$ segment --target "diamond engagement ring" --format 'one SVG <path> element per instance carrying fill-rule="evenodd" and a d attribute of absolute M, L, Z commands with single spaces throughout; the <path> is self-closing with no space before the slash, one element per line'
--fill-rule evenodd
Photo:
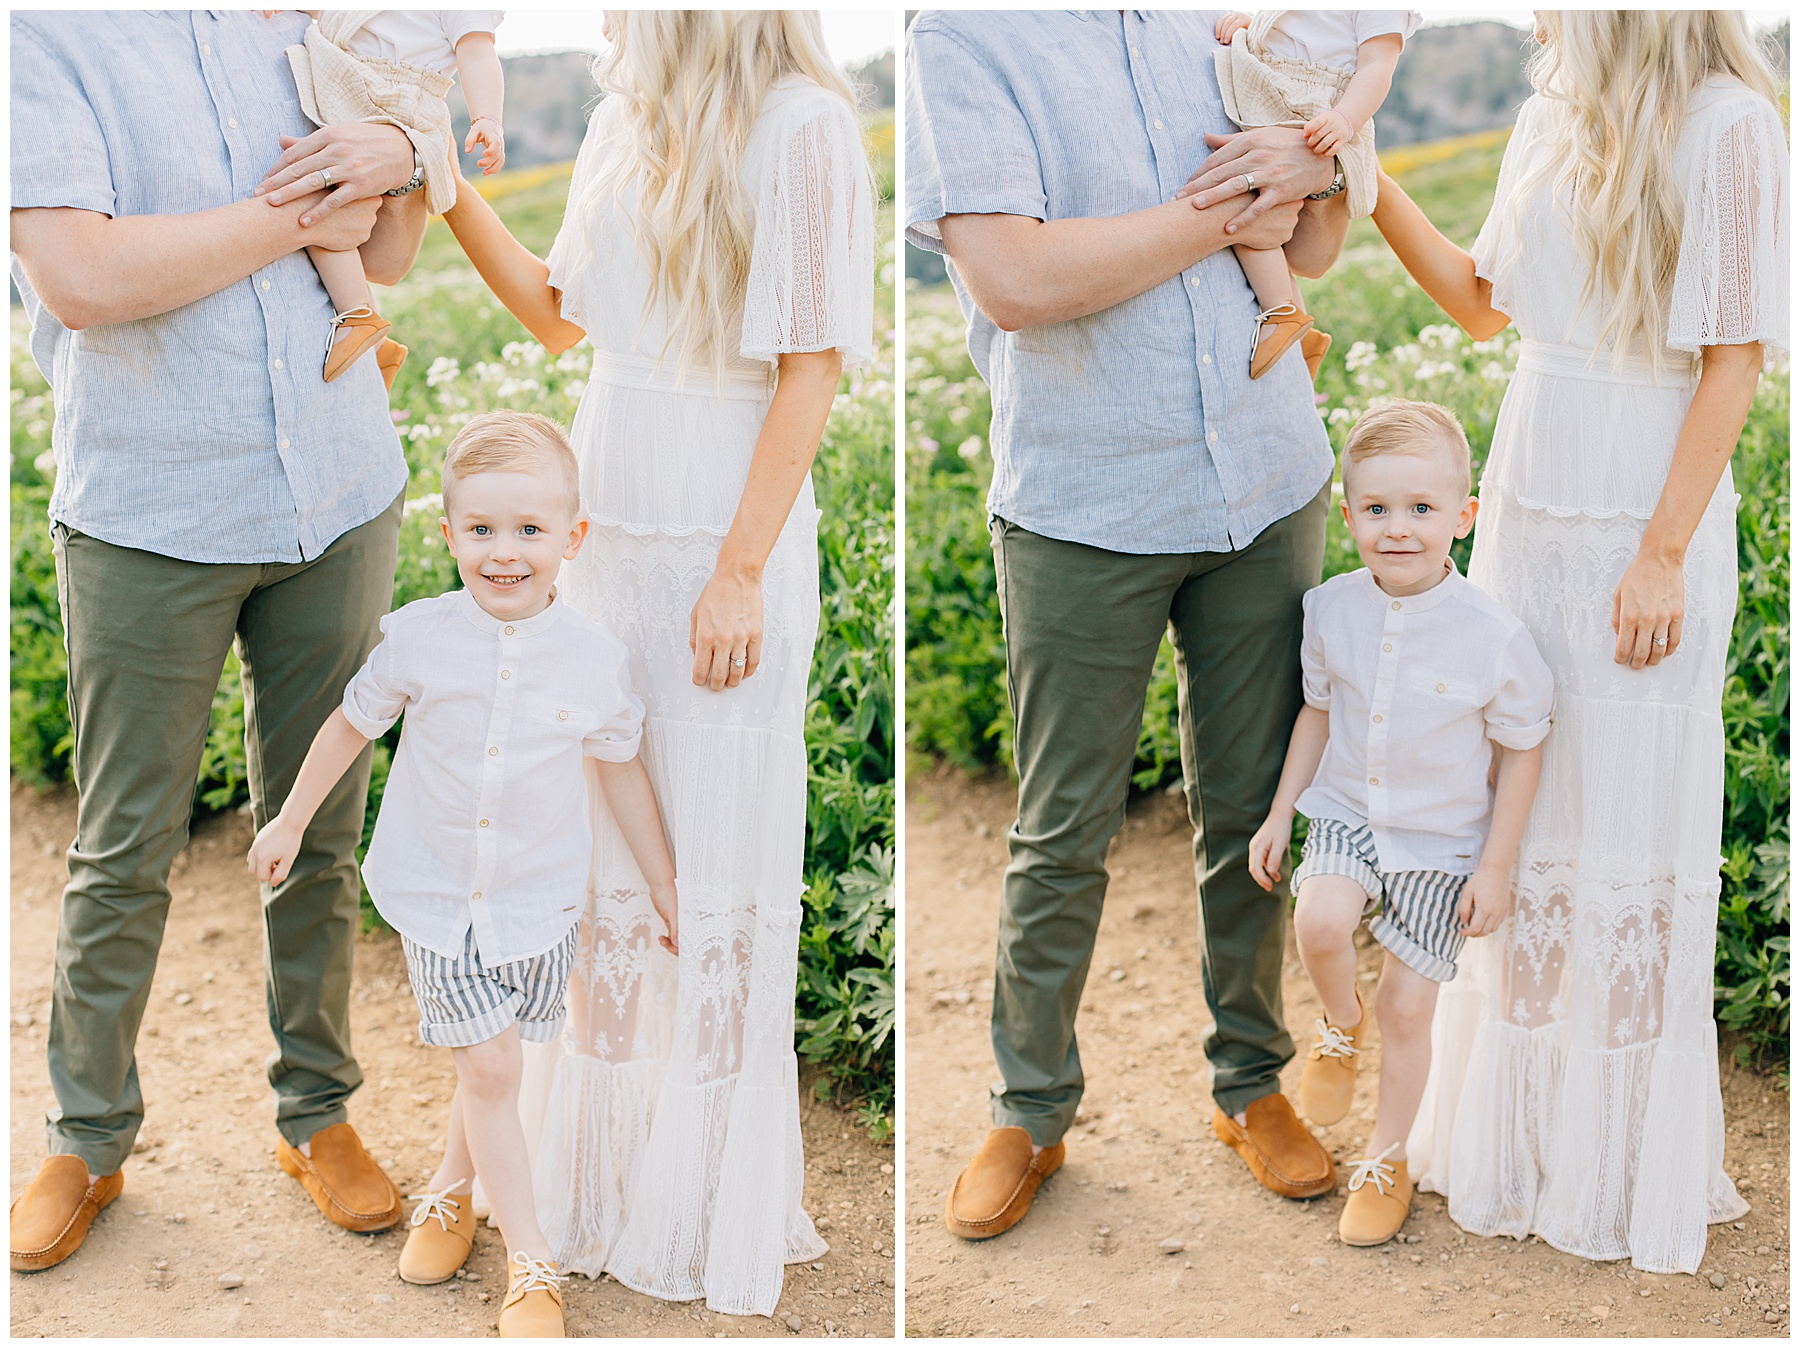
<path fill-rule="evenodd" d="M 1669 639 L 1653 637 L 1652 644 L 1659 647 L 1666 647 Z"/>
<path fill-rule="evenodd" d="M 729 664 L 740 668 L 745 666 L 747 662 L 747 658 L 732 658 Z"/>

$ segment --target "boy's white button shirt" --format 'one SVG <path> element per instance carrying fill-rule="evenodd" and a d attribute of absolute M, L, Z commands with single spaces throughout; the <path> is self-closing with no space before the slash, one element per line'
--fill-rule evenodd
<path fill-rule="evenodd" d="M 561 940 L 585 907 L 593 834 L 584 756 L 625 763 L 638 752 L 644 709 L 629 683 L 627 647 L 601 625 L 557 599 L 535 618 L 506 622 L 487 614 L 464 589 L 406 605 L 382 620 L 384 639 L 344 690 L 343 711 L 351 726 L 372 739 L 388 731 L 404 710 L 407 719 L 361 874 L 384 920 L 417 944 L 451 959 L 459 955 L 471 925 L 481 962 L 489 968 L 540 954 Z"/>
<path fill-rule="evenodd" d="M 1444 580 L 1419 596 L 1391 596 L 1381 589 L 1367 568 L 1335 577 L 1304 595 L 1303 678 L 1306 703 L 1329 713 L 1329 742 L 1314 780 L 1296 804 L 1301 815 L 1370 825 L 1383 873 L 1430 869 L 1470 875 L 1479 862 L 1492 810 L 1490 741 L 1511 749 L 1526 750 L 1540 743 L 1550 730 L 1554 681 L 1525 626 L 1504 606 L 1456 572 L 1453 564 Z"/>

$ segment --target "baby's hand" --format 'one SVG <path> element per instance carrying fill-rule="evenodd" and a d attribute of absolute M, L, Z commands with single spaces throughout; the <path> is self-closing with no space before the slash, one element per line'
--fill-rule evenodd
<path fill-rule="evenodd" d="M 1236 32 L 1248 29 L 1251 22 L 1251 16 L 1241 12 L 1233 12 L 1227 14 L 1219 20 L 1215 27 L 1215 39 L 1223 44 L 1229 44 Z"/>
<path fill-rule="evenodd" d="M 1481 937 L 1496 931 L 1513 910 L 1513 893 L 1508 872 L 1498 868 L 1478 868 L 1464 887 L 1458 903 L 1458 916 L 1468 937 Z"/>
<path fill-rule="evenodd" d="M 1253 837 L 1249 846 L 1248 863 L 1252 879 L 1265 891 L 1272 890 L 1274 883 L 1280 880 L 1292 831 L 1292 814 L 1283 816 L 1277 812 L 1272 812 Z"/>
<path fill-rule="evenodd" d="M 249 868 L 261 883 L 279 884 L 286 878 L 301 846 L 303 830 L 286 821 L 283 816 L 278 815 L 256 834 L 248 856 Z"/>
<path fill-rule="evenodd" d="M 490 175 L 498 171 L 505 162 L 504 132 L 499 123 L 489 116 L 474 118 L 463 147 L 465 152 L 470 152 L 478 142 L 484 149 L 478 161 L 484 175 Z"/>
<path fill-rule="evenodd" d="M 658 944 L 671 954 L 678 954 L 678 893 L 675 884 L 651 885 L 650 897 L 654 908 L 666 926 L 666 934 L 658 937 Z"/>
<path fill-rule="evenodd" d="M 1305 140 L 1314 153 L 1322 157 L 1334 154 L 1354 136 L 1354 130 L 1347 116 L 1333 107 L 1323 111 L 1305 125 L 1304 132 Z"/>

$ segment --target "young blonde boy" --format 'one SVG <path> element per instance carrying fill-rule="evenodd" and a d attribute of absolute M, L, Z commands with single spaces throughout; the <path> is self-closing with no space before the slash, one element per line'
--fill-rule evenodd
<path fill-rule="evenodd" d="M 1399 1233 L 1414 1190 L 1404 1150 L 1429 1071 L 1431 1022 L 1439 984 L 1453 978 L 1463 941 L 1495 932 L 1512 909 L 1510 874 L 1537 784 L 1552 707 L 1553 680 L 1527 629 L 1502 605 L 1459 575 L 1448 553 L 1453 540 L 1468 535 L 1476 517 L 1467 441 L 1453 414 L 1433 403 L 1392 402 L 1370 410 L 1354 426 L 1344 449 L 1342 510 L 1365 568 L 1330 579 L 1304 595 L 1304 696 L 1273 806 L 1249 846 L 1251 876 L 1267 890 L 1279 879 L 1296 809 L 1310 820 L 1301 863 L 1294 874 L 1296 943 L 1326 1011 L 1301 1074 L 1299 1110 L 1317 1126 L 1338 1122 L 1351 1106 L 1358 1055 L 1366 1042 L 1365 1007 L 1356 984 L 1355 931 L 1365 915 L 1385 954 L 1375 1007 L 1383 1042 L 1376 1121 L 1365 1156 L 1353 1163 L 1338 1233 L 1347 1245 L 1378 1246 Z"/>
<path fill-rule="evenodd" d="M 453 1049 L 457 1075 L 444 1157 L 416 1211 L 397 1272 L 407 1282 L 429 1284 L 448 1280 L 467 1258 L 475 1229 L 469 1194 L 478 1174 L 508 1248 L 511 1279 L 498 1318 L 501 1336 L 561 1336 L 560 1275 L 537 1219 L 518 1106 L 522 1041 L 549 1042 L 560 1030 L 593 844 L 585 761 L 593 759 L 609 808 L 646 880 L 666 933 L 658 942 L 671 955 L 678 949 L 676 875 L 656 800 L 638 752 L 644 707 L 629 685 L 627 649 L 609 631 L 556 597 L 560 563 L 577 555 L 587 535 L 574 456 L 557 426 L 541 416 L 499 411 L 472 420 L 450 445 L 443 472 L 443 530 L 465 588 L 407 605 L 382 621 L 384 636 L 317 736 L 282 811 L 255 838 L 249 864 L 262 881 L 278 884 L 292 864 L 311 813 L 361 750 L 405 713 L 407 718 L 362 874 L 379 913 L 400 933 L 420 1014 L 420 1042 Z"/>

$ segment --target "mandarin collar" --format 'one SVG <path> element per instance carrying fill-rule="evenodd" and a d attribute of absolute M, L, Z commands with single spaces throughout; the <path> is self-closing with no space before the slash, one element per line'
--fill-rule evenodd
<path fill-rule="evenodd" d="M 528 619 L 507 621 L 496 618 L 481 607 L 465 587 L 458 591 L 460 610 L 465 618 L 478 629 L 492 636 L 529 636 L 545 631 L 559 622 L 566 606 L 554 590 L 549 603 L 540 613 Z"/>
<path fill-rule="evenodd" d="M 1451 596 L 1457 586 L 1466 583 L 1457 568 L 1453 557 L 1447 557 L 1445 577 L 1430 589 L 1420 594 L 1411 596 L 1394 596 L 1382 589 L 1366 566 L 1363 571 L 1367 591 L 1381 601 L 1384 607 L 1402 612 L 1421 612 L 1435 607 Z"/>

